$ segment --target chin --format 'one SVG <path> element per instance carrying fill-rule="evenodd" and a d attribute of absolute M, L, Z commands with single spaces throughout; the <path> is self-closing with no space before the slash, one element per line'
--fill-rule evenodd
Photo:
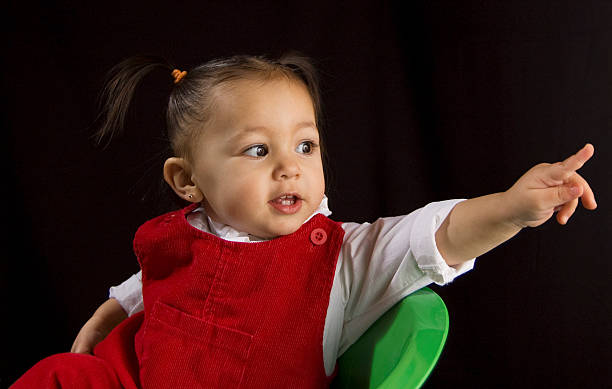
<path fill-rule="evenodd" d="M 288 223 L 285 225 L 275 226 L 275 228 L 271 231 L 270 232 L 271 238 L 287 235 L 291 234 L 298 230 L 301 227 L 302 223 L 297 224 L 293 223 Z"/>

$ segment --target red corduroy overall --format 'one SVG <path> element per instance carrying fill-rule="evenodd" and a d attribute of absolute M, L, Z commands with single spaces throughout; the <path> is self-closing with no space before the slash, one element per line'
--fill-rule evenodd
<path fill-rule="evenodd" d="M 344 233 L 340 225 L 320 214 L 316 215 L 293 234 L 258 243 L 242 243 L 226 241 L 191 227 L 184 216 L 195 207 L 190 207 L 160 216 L 144 224 L 136 233 L 134 247 L 143 271 L 143 294 L 145 311 L 124 321 L 94 350 L 95 357 L 75 354 L 60 354 L 39 362 L 15 384 L 15 388 L 33 387 L 70 388 L 74 387 L 109 388 L 321 388 L 329 386 L 332 378 L 326 376 L 323 359 L 323 331 L 336 264 Z M 87 386 L 74 385 L 72 381 L 85 382 Z"/>

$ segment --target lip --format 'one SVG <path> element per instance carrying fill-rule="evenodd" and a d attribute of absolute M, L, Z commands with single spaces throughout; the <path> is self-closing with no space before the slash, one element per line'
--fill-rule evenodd
<path fill-rule="evenodd" d="M 283 193 L 268 202 L 269 205 L 279 212 L 283 214 L 289 215 L 297 213 L 301 209 L 303 201 L 299 194 L 295 193 Z M 295 199 L 294 203 L 286 205 L 280 202 L 280 198 L 284 196 L 293 196 Z"/>

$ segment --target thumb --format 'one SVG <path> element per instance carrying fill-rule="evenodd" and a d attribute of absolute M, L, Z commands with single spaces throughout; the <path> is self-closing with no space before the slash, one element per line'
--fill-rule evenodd
<path fill-rule="evenodd" d="M 553 187 L 546 189 L 547 193 L 547 198 L 550 202 L 551 206 L 558 206 L 566 203 L 575 199 L 579 197 L 583 194 L 583 189 L 580 185 L 574 184 L 567 185 L 561 185 Z"/>

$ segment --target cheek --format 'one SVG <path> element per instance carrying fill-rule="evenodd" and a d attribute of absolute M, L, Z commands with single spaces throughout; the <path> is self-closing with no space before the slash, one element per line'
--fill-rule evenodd
<path fill-rule="evenodd" d="M 211 164 L 200 170 L 202 179 L 203 190 L 220 199 L 231 199 L 239 196 L 253 186 L 254 180 L 254 174 L 251 174 L 253 169 L 246 169 L 239 164 L 233 163 L 219 163 L 215 164 Z"/>
<path fill-rule="evenodd" d="M 258 209 L 256 205 L 262 202 L 264 197 L 262 189 L 263 184 L 256 174 L 249 174 L 247 175 L 238 175 L 228 176 L 223 179 L 223 183 L 221 184 L 222 190 L 217 191 L 217 195 L 223 202 L 227 209 L 228 214 L 235 216 L 239 216 L 248 214 Z"/>
<path fill-rule="evenodd" d="M 311 185 L 315 188 L 323 194 L 325 190 L 325 177 L 321 161 L 320 160 L 311 165 L 309 174 L 312 179 Z"/>

